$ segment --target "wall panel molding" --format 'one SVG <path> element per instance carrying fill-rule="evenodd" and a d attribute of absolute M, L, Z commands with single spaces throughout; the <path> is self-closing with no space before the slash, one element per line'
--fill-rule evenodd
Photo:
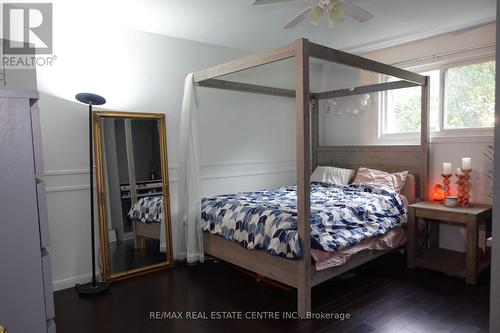
<path fill-rule="evenodd" d="M 279 164 L 294 163 L 297 161 L 295 160 L 277 160 L 275 161 L 232 161 L 220 162 L 208 163 L 204 163 L 200 165 L 201 168 L 210 167 L 219 167 L 246 165 L 274 165 Z"/>
<path fill-rule="evenodd" d="M 250 172 L 240 173 L 228 174 L 212 175 L 200 176 L 200 178 L 203 182 L 203 180 L 222 179 L 233 178 L 248 177 L 264 175 L 269 175 L 280 174 L 293 173 L 297 171 L 294 169 L 288 169 L 286 170 L 280 170 L 266 171 Z"/>
<path fill-rule="evenodd" d="M 76 185 L 72 186 L 61 186 L 47 187 L 46 189 L 46 193 L 62 192 L 73 191 L 81 191 L 83 190 L 88 191 L 90 187 L 89 185 Z"/>
<path fill-rule="evenodd" d="M 200 180 L 205 181 L 220 179 L 240 178 L 281 174 L 295 173 L 295 160 L 281 160 L 279 161 L 234 161 L 200 164 L 201 173 Z M 89 186 L 83 177 L 88 177 L 89 170 L 85 169 L 61 169 L 57 170 L 47 170 L 43 176 L 48 185 L 46 191 L 48 193 L 53 193 L 75 191 L 89 191 Z M 177 174 L 179 166 L 174 163 L 169 169 L 171 184 L 178 182 Z M 55 179 L 60 177 L 60 182 Z M 261 170 L 255 170 L 258 166 Z"/>
<path fill-rule="evenodd" d="M 89 173 L 88 169 L 64 169 L 60 170 L 50 170 L 45 172 L 43 176 L 45 177 L 65 175 L 74 175 L 87 174 Z M 93 173 L 95 173 L 95 166 L 93 169 Z"/>

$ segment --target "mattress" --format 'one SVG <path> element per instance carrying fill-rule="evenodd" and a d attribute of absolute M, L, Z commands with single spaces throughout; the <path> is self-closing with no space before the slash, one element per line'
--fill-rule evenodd
<path fill-rule="evenodd" d="M 302 255 L 297 230 L 296 186 L 285 186 L 277 189 L 215 196 L 202 199 L 202 229 L 206 231 L 236 242 L 247 249 L 265 250 L 271 254 L 297 260 Z M 315 182 L 311 184 L 311 244 L 313 248 L 329 252 L 338 251 L 357 244 L 367 239 L 383 235 L 394 228 L 407 222 L 406 208 L 399 194 L 381 186 L 369 184 L 353 184 L 344 186 Z"/>

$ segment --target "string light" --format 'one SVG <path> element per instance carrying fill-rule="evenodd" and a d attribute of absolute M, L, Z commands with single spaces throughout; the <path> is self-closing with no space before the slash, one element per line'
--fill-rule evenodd
<path fill-rule="evenodd" d="M 336 115 L 340 116 L 346 114 L 350 114 L 356 116 L 365 114 L 365 107 L 367 106 L 370 99 L 370 94 L 363 94 L 358 97 L 358 100 L 360 107 L 354 107 L 350 108 L 346 106 L 347 107 L 342 107 L 337 100 L 333 98 L 329 98 L 327 101 L 327 112 L 328 114 L 332 108 L 334 110 Z"/>

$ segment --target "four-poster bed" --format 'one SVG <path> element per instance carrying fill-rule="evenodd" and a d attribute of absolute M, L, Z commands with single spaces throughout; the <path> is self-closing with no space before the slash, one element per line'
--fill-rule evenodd
<path fill-rule="evenodd" d="M 382 255 L 388 251 L 365 252 L 359 253 L 344 265 L 320 271 L 312 270 L 311 265 L 310 189 L 310 173 L 319 165 L 333 165 L 343 168 L 357 168 L 361 166 L 380 169 L 390 172 L 406 170 L 411 174 L 402 192 L 406 195 L 410 203 L 415 202 L 417 196 L 423 199 L 427 196 L 426 182 L 428 169 L 428 123 L 429 95 L 428 78 L 408 71 L 316 44 L 304 39 L 299 39 L 289 45 L 249 56 L 194 73 L 194 82 L 200 86 L 294 98 L 296 99 L 296 113 L 297 229 L 303 255 L 297 261 L 271 255 L 263 251 L 251 251 L 234 242 L 204 231 L 204 251 L 210 255 L 296 288 L 298 292 L 298 313 L 304 319 L 311 310 L 311 288 L 331 278 Z M 319 101 L 323 99 L 412 87 L 421 86 L 421 138 L 419 146 L 319 146 Z M 309 63 L 310 57 L 398 78 L 400 81 L 375 84 L 354 88 L 314 93 L 310 91 L 309 80 Z M 215 78 L 290 58 L 295 58 L 295 69 L 296 89 L 292 90 L 221 80 Z"/>

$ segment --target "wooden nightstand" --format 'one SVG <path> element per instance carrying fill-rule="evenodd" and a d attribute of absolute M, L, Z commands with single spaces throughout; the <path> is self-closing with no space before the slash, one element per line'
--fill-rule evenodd
<path fill-rule="evenodd" d="M 490 252 L 486 245 L 486 239 L 491 236 L 491 229 L 492 209 L 490 205 L 480 204 L 475 204 L 470 208 L 451 208 L 435 202 L 420 202 L 409 206 L 408 213 L 407 268 L 422 267 L 439 271 L 456 276 L 465 277 L 467 283 L 476 285 L 476 280 L 479 273 L 490 265 Z M 466 253 L 439 248 L 439 223 L 445 223 L 459 225 L 466 228 L 467 238 Z M 485 236 L 481 244 L 485 250 L 485 257 L 478 260 L 479 233 L 478 231 L 481 224 L 485 224 Z M 423 233 L 418 231 L 418 221 L 426 222 L 422 237 L 418 236 Z"/>

